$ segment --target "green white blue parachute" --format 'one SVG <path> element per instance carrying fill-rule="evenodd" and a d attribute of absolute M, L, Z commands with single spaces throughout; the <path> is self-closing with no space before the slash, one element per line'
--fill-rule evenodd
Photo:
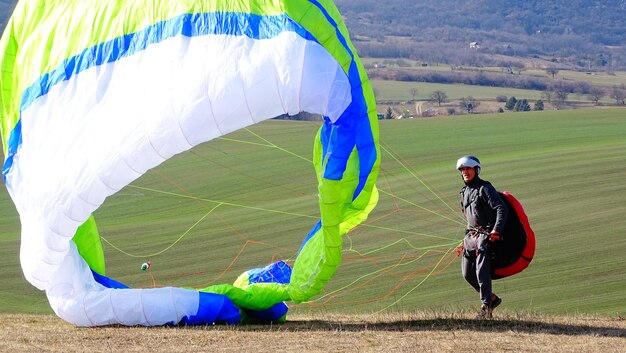
<path fill-rule="evenodd" d="M 54 311 L 63 319 L 80 326 L 115 324 L 132 325 L 158 325 L 184 323 L 239 322 L 241 312 L 274 321 L 286 313 L 285 301 L 301 302 L 321 292 L 341 261 L 342 236 L 364 220 L 379 200 L 375 185 L 379 164 L 378 129 L 373 91 L 336 7 L 330 0 L 136 0 L 130 1 L 20 0 L 0 40 L 0 123 L 5 160 L 1 174 L 21 219 L 21 264 L 26 280 L 45 292 Z M 106 277 L 105 259 L 92 213 L 111 195 L 171 157 L 201 143 L 270 118 L 304 111 L 324 115 L 324 121 L 314 141 L 314 164 L 318 182 L 321 219 L 306 236 L 292 269 L 280 262 L 242 274 L 234 284 L 215 285 L 200 291 L 173 287 L 134 289 Z"/>

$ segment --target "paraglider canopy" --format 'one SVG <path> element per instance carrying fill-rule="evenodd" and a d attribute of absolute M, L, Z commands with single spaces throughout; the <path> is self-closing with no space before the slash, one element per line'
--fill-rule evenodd
<path fill-rule="evenodd" d="M 31 0 L 19 1 L 0 43 L 1 93 L 2 103 L 1 122 L 4 152 L 3 177 L 20 216 L 22 226 L 21 265 L 28 282 L 45 291 L 56 314 L 77 325 L 195 323 L 219 321 L 237 322 L 236 305 L 263 313 L 284 300 L 302 301 L 320 292 L 337 267 L 341 257 L 341 236 L 364 220 L 377 201 L 375 182 L 379 166 L 378 135 L 373 92 L 338 11 L 331 1 L 153 1 L 113 2 L 59 1 L 44 7 Z M 92 213 L 113 194 L 165 160 L 196 145 L 266 119 L 303 111 L 324 115 L 324 123 L 314 141 L 314 163 L 318 181 L 321 219 L 305 238 L 292 272 L 273 283 L 259 282 L 263 276 L 244 274 L 235 284 L 217 294 L 178 288 L 132 289 L 106 277 L 102 251 Z M 276 264 L 259 271 L 275 271 Z"/>

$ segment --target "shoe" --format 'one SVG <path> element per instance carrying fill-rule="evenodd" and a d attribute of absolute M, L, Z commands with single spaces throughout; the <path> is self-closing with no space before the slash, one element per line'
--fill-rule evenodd
<path fill-rule="evenodd" d="M 476 317 L 476 319 L 492 319 L 492 311 L 493 309 L 484 305 L 483 305 L 479 313 Z"/>
<path fill-rule="evenodd" d="M 492 310 L 496 308 L 496 307 L 502 303 L 502 299 L 496 295 L 494 293 L 494 297 L 495 297 L 491 302 L 491 308 Z"/>

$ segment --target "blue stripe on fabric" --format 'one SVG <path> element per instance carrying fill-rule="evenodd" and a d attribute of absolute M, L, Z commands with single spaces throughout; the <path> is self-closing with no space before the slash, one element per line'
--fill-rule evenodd
<path fill-rule="evenodd" d="M 302 243 L 298 251 L 298 255 L 299 254 L 309 240 L 321 229 L 322 225 L 321 219 L 320 221 L 319 219 L 318 221 L 315 225 L 310 231 L 302 242 Z"/>
<path fill-rule="evenodd" d="M 18 146 L 20 145 L 22 141 L 21 124 L 21 120 L 22 119 L 18 120 L 16 125 L 11 132 L 9 137 L 8 144 L 8 151 L 7 156 L 3 165 L 2 172 L 4 182 L 6 186 L 7 181 L 6 179 L 6 175 L 9 171 L 13 163 L 13 158 L 17 151 Z"/>
<path fill-rule="evenodd" d="M 159 22 L 140 31 L 122 36 L 86 49 L 81 53 L 71 58 L 67 59 L 51 72 L 45 74 L 34 84 L 25 90 L 21 102 L 20 111 L 24 111 L 38 98 L 48 93 L 53 86 L 74 76 L 92 67 L 114 62 L 142 51 L 151 45 L 179 35 L 194 37 L 206 35 L 221 35 L 246 36 L 252 39 L 267 39 L 275 37 L 282 32 L 289 31 L 294 32 L 308 40 L 313 40 L 312 35 L 301 26 L 285 15 L 263 16 L 240 13 L 203 13 L 201 14 L 186 14 L 167 20 Z"/>
<path fill-rule="evenodd" d="M 114 280 L 110 278 L 103 275 L 101 275 L 96 272 L 92 270 L 92 274 L 97 283 L 101 284 L 105 287 L 115 289 L 125 289 L 129 288 L 128 286 L 120 282 Z"/>
<path fill-rule="evenodd" d="M 199 307 L 198 311 L 195 315 L 183 317 L 179 323 L 169 323 L 170 325 L 181 324 L 189 325 L 210 324 L 217 322 L 223 322 L 232 325 L 239 323 L 241 320 L 240 311 L 238 307 L 225 295 L 204 292 L 199 292 Z"/>
<path fill-rule="evenodd" d="M 267 39 L 272 38 L 283 32 L 293 32 L 307 40 L 317 42 L 313 35 L 285 14 L 269 16 L 232 12 L 226 13 L 185 14 L 155 24 L 140 31 L 122 36 L 86 49 L 76 56 L 66 59 L 55 69 L 48 73 L 44 74 L 32 85 L 26 89 L 23 93 L 20 105 L 20 112 L 26 110 L 40 97 L 44 96 L 56 85 L 71 78 L 88 69 L 96 66 L 114 62 L 142 51 L 151 45 L 179 35 L 191 37 L 221 34 L 239 36 L 247 36 L 253 39 Z M 6 184 L 6 176 L 13 164 L 13 158 L 22 140 L 20 119 L 10 134 L 8 153 L 2 169 L 3 177 Z"/>
<path fill-rule="evenodd" d="M 220 294 L 207 293 L 203 292 L 199 292 L 199 305 L 198 310 L 195 315 L 186 316 L 182 318 L 180 322 L 169 322 L 168 325 L 185 324 L 191 325 L 202 324 L 211 324 L 215 322 L 224 322 L 231 325 L 241 321 L 240 311 L 228 297 Z M 108 288 L 117 289 L 127 289 L 131 287 L 99 274 L 92 270 L 93 276 L 96 282 Z M 280 309 L 270 310 L 262 313 L 263 317 L 269 317 L 273 312 L 276 316 L 280 313 Z"/>
<path fill-rule="evenodd" d="M 252 310 L 243 308 L 248 323 L 255 323 L 255 321 L 261 321 L 261 323 L 271 322 L 278 321 L 282 321 L 287 313 L 289 309 L 285 302 L 281 302 L 276 304 L 268 309 L 257 311 Z"/>
<path fill-rule="evenodd" d="M 349 157 L 356 145 L 359 158 L 359 181 L 352 197 L 353 201 L 359 196 L 377 160 L 377 152 L 369 120 L 367 104 L 363 93 L 359 71 L 354 59 L 355 55 L 347 44 L 347 40 L 340 31 L 337 24 L 322 5 L 317 0 L 309 0 L 312 4 L 319 8 L 329 22 L 335 29 L 339 41 L 348 52 L 352 59 L 347 75 L 351 86 L 352 102 L 334 124 L 326 116 L 320 132 L 320 142 L 322 146 L 322 162 L 324 166 L 323 174 L 325 179 L 336 180 L 341 180 L 345 171 Z M 310 239 L 319 231 L 322 225 L 320 219 L 304 239 L 298 251 L 298 254 Z"/>
<path fill-rule="evenodd" d="M 292 271 L 291 267 L 283 261 L 279 261 L 266 266 L 267 267 L 252 269 L 247 271 L 249 277 L 248 281 L 250 284 L 255 283 L 279 283 L 284 284 L 289 283 Z"/>
<path fill-rule="evenodd" d="M 356 145 L 359 156 L 359 182 L 353 195 L 353 200 L 357 198 L 364 187 L 367 179 L 372 170 L 377 158 L 377 154 L 369 121 L 367 105 L 363 94 L 359 72 L 354 60 L 355 55 L 350 48 L 346 39 L 339 29 L 338 25 L 325 8 L 316 0 L 309 0 L 312 4 L 319 8 L 329 22 L 335 29 L 337 37 L 352 59 L 348 72 L 348 78 L 351 86 L 352 102 L 330 129 L 328 120 L 322 129 L 322 134 L 328 135 L 322 139 L 323 152 L 322 157 L 325 164 L 324 177 L 331 180 L 341 180 L 350 154 Z M 362 119 L 363 115 L 367 119 Z"/>

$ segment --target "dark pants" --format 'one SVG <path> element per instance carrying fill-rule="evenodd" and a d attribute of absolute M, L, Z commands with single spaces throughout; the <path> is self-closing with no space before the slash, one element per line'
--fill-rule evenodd
<path fill-rule="evenodd" d="M 462 274 L 465 280 L 479 293 L 482 304 L 488 307 L 492 306 L 491 305 L 492 287 L 491 268 L 492 255 L 490 249 L 478 250 L 477 252 L 476 248 L 480 249 L 482 244 L 485 239 L 467 239 L 466 237 L 465 242 L 466 249 L 462 257 L 461 268 L 462 266 Z"/>

